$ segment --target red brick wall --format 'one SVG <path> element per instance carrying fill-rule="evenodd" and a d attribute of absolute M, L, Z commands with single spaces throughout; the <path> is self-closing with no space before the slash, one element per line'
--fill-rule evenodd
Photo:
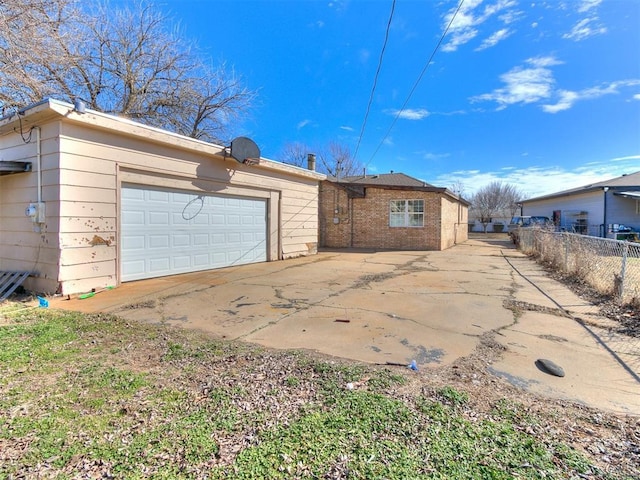
<path fill-rule="evenodd" d="M 331 182 L 321 182 L 320 191 L 319 234 L 321 247 L 344 248 L 349 247 L 412 250 L 442 250 L 467 239 L 467 224 L 466 207 L 441 193 L 366 187 L 366 197 L 348 199 L 346 191 Z M 391 200 L 415 200 L 420 199 L 425 201 L 424 227 L 389 227 L 389 205 Z"/>
<path fill-rule="evenodd" d="M 346 191 L 338 187 L 332 182 L 324 181 L 320 183 L 319 206 L 319 243 L 321 247 L 336 248 L 344 248 L 351 247 L 351 234 L 350 203 Z"/>

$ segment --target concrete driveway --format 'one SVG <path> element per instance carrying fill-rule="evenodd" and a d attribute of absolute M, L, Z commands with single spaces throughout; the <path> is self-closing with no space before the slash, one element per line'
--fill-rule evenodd
<path fill-rule="evenodd" d="M 281 349 L 310 349 L 331 355 L 372 363 L 417 363 L 422 374 L 431 366 L 447 365 L 474 352 L 483 334 L 492 334 L 507 349 L 498 361 L 489 366 L 489 371 L 521 387 L 551 397 L 569 399 L 611 411 L 640 414 L 640 377 L 632 364 L 603 345 L 595 333 L 574 318 L 597 320 L 597 309 L 551 279 L 534 262 L 516 251 L 506 239 L 472 240 L 443 252 L 407 251 L 380 252 L 362 251 L 327 251 L 311 257 L 230 268 L 129 283 L 85 300 L 52 299 L 51 306 L 88 312 L 110 312 L 132 320 L 164 323 L 205 330 L 228 339 L 239 339 Z M 542 372 L 534 363 L 543 357 L 563 367 L 567 376 L 560 378 Z"/>

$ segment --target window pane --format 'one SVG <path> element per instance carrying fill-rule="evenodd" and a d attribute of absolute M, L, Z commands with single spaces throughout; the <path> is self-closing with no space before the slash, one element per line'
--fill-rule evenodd
<path fill-rule="evenodd" d="M 401 227 L 405 226 L 405 217 L 404 213 L 394 213 L 390 214 L 390 226 L 393 227 Z"/>
<path fill-rule="evenodd" d="M 405 210 L 405 201 L 396 201 L 392 200 L 391 202 L 390 200 L 390 211 L 393 212 L 404 212 Z"/>
<path fill-rule="evenodd" d="M 409 214 L 409 226 L 415 227 L 418 226 L 423 226 L 423 214 L 419 213 L 421 214 Z"/>
<path fill-rule="evenodd" d="M 424 201 L 422 200 L 409 200 L 408 203 L 408 211 L 411 212 L 424 212 Z"/>

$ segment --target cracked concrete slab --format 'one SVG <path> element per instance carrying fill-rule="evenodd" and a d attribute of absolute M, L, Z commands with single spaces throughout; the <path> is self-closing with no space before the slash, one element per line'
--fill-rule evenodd
<path fill-rule="evenodd" d="M 409 364 L 414 359 L 422 371 L 453 363 L 472 354 L 488 334 L 507 349 L 488 367 L 493 374 L 538 394 L 567 399 L 610 410 L 640 414 L 640 374 L 627 367 L 575 318 L 596 319 L 597 308 L 573 294 L 568 288 L 549 277 L 541 266 L 514 249 L 506 239 L 471 240 L 443 252 L 381 251 L 328 251 L 304 258 L 242 266 L 128 283 L 85 300 L 52 299 L 49 306 L 89 312 L 108 312 L 136 321 L 161 323 L 205 330 L 223 338 L 243 340 L 281 349 L 308 349 L 365 362 Z M 543 357 L 562 366 L 567 375 L 561 379 L 540 371 L 534 363 Z"/>
<path fill-rule="evenodd" d="M 608 351 L 596 342 L 591 334 L 571 318 L 555 316 L 537 312 L 525 312 L 517 323 L 501 331 L 502 337 L 498 340 L 508 348 L 502 358 L 492 364 L 492 373 L 503 377 L 515 385 L 524 384 L 528 390 L 544 396 L 575 401 L 589 405 L 597 405 L 608 410 L 633 414 L 640 414 L 639 383 L 612 358 Z M 534 362 L 542 358 L 548 358 L 563 368 L 566 377 L 556 377 L 539 369 Z"/>

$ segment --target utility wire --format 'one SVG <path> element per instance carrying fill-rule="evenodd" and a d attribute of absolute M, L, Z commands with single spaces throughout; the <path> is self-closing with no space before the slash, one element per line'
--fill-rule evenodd
<path fill-rule="evenodd" d="M 389 135 L 403 111 L 404 111 L 407 105 L 422 79 L 424 75 L 444 40 L 452 24 L 460 10 L 465 0 L 460 0 L 460 1 L 446 28 L 443 32 L 439 40 L 417 79 L 409 93 L 409 94 L 394 118 L 390 126 L 367 163 L 367 167 L 369 165 Z"/>
<path fill-rule="evenodd" d="M 361 142 L 363 137 L 374 95 L 383 60 L 384 55 L 389 36 L 393 16 L 395 8 L 396 0 L 392 0 L 391 10 L 386 29 L 385 36 L 378 63 L 371 92 L 363 122 L 355 151 L 353 156 L 354 160 L 357 156 Z"/>

